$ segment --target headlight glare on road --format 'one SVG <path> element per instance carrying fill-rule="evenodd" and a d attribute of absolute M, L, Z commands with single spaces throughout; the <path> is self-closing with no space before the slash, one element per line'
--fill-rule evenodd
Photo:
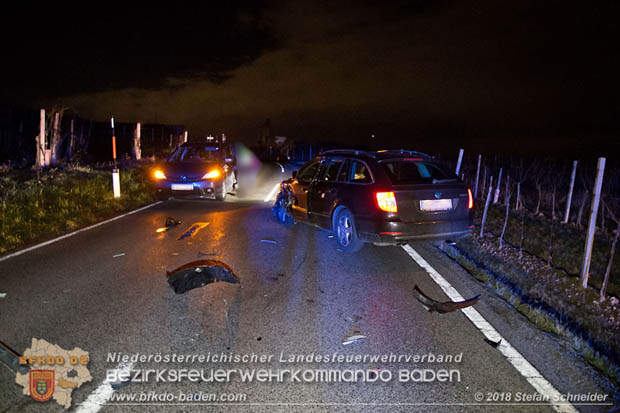
<path fill-rule="evenodd" d="M 219 170 L 215 169 L 214 169 L 203 176 L 203 179 L 214 179 L 219 177 L 220 175 L 220 174 Z"/>
<path fill-rule="evenodd" d="M 159 180 L 162 179 L 166 179 L 166 176 L 162 170 L 156 170 L 154 173 L 154 177 Z"/>

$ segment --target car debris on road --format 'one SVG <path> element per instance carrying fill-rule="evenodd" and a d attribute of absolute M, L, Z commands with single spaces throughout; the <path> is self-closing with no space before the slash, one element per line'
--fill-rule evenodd
<path fill-rule="evenodd" d="M 167 227 L 171 227 L 176 226 L 182 223 L 182 221 L 180 220 L 176 220 L 176 219 L 172 217 L 168 217 L 165 222 L 165 226 Z"/>
<path fill-rule="evenodd" d="M 453 312 L 474 305 L 479 301 L 480 295 L 474 297 L 464 301 L 458 302 L 449 301 L 445 302 L 438 302 L 432 299 L 426 295 L 415 284 L 413 292 L 416 298 L 423 306 L 428 312 L 433 312 L 435 311 L 441 314 L 449 312 Z"/>
<path fill-rule="evenodd" d="M 178 240 L 182 240 L 189 237 L 189 238 L 193 238 L 198 232 L 199 231 L 209 225 L 209 223 L 207 222 L 196 222 L 189 227 L 178 239 Z"/>
<path fill-rule="evenodd" d="M 495 348 L 498 348 L 500 345 L 502 341 L 502 339 L 496 342 L 487 338 L 484 338 L 484 341 L 488 343 L 490 345 Z"/>
<path fill-rule="evenodd" d="M 230 267 L 220 261 L 212 260 L 197 260 L 186 264 L 172 271 L 167 271 L 168 282 L 177 294 L 182 294 L 189 290 L 200 287 L 215 282 L 223 281 L 230 283 L 240 283 L 239 279 L 234 273 Z"/>

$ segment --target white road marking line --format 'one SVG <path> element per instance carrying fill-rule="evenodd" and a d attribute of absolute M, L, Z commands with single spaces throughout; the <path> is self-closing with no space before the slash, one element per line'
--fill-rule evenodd
<path fill-rule="evenodd" d="M 553 408 L 558 412 L 574 413 L 578 411 L 569 402 L 560 402 L 561 393 L 549 382 L 545 379 L 539 371 L 531 364 L 489 323 L 472 307 L 468 307 L 461 310 L 469 319 L 485 336 L 488 339 L 496 342 L 502 339 L 498 349 L 521 375 L 531 384 L 538 393 L 548 398 Z M 404 245 L 403 248 L 414 261 L 427 272 L 430 276 L 440 287 L 452 301 L 463 301 L 464 299 L 457 290 L 409 245 Z"/>
<path fill-rule="evenodd" d="M 280 183 L 279 183 L 274 186 L 274 187 L 264 200 L 264 202 L 268 202 L 273 199 L 274 196 L 277 190 L 279 189 Z"/>
<path fill-rule="evenodd" d="M 152 204 L 147 205 L 138 209 L 134 210 L 124 214 L 98 223 L 85 228 L 80 229 L 68 234 L 63 235 L 54 239 L 50 240 L 44 242 L 28 248 L 18 251 L 2 257 L 0 257 L 0 262 L 11 258 L 51 244 L 56 242 L 70 237 L 77 234 L 97 227 L 119 219 L 124 217 L 141 211 L 162 203 L 162 201 L 159 201 Z"/>
<path fill-rule="evenodd" d="M 75 413 L 94 413 L 99 411 L 111 397 L 114 392 L 110 382 L 108 382 L 106 378 L 96 390 L 92 393 L 89 396 L 84 402 L 80 403 L 78 408 L 75 411 Z M 117 375 L 121 373 L 128 373 L 132 368 L 134 364 L 132 361 L 128 363 L 121 363 L 116 367 Z"/>

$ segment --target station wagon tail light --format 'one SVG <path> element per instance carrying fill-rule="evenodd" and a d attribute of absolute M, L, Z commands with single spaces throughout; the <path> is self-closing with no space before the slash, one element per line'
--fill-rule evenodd
<path fill-rule="evenodd" d="M 155 180 L 156 179 L 160 180 L 162 179 L 166 179 L 166 177 L 163 171 L 161 170 L 156 170 L 154 173 Z"/>
<path fill-rule="evenodd" d="M 397 205 L 394 192 L 378 192 L 375 194 L 376 198 L 378 207 L 385 212 L 389 212 L 396 213 L 398 212 Z"/>
<path fill-rule="evenodd" d="M 472 194 L 471 189 L 468 188 L 468 209 L 472 209 L 473 207 L 473 198 Z"/>
<path fill-rule="evenodd" d="M 203 179 L 214 179 L 219 177 L 220 175 L 220 174 L 219 170 L 215 169 L 214 169 L 203 176 Z"/>

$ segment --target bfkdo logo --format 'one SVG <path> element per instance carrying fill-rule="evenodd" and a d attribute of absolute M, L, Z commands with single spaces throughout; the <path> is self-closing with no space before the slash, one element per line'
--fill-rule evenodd
<path fill-rule="evenodd" d="M 35 401 L 44 402 L 48 400 L 53 396 L 55 381 L 55 370 L 29 370 L 30 392 L 31 396 Z"/>
<path fill-rule="evenodd" d="M 30 347 L 25 350 L 23 356 L 19 357 L 19 364 L 31 368 L 26 374 L 23 369 L 17 372 L 15 382 L 23 387 L 23 394 L 30 397 L 39 402 L 53 400 L 67 409 L 71 406 L 72 398 L 72 392 L 93 379 L 87 367 L 89 360 L 89 353 L 77 347 L 70 350 L 66 350 L 57 345 L 41 339 L 33 338 Z"/>

